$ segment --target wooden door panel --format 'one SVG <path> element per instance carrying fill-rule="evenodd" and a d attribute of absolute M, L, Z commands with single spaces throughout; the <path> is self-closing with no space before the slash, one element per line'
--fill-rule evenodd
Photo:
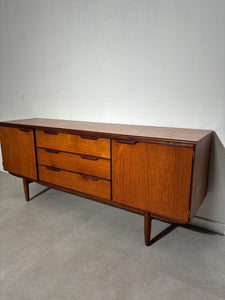
<path fill-rule="evenodd" d="M 0 127 L 0 136 L 4 169 L 12 173 L 33 179 L 37 179 L 36 164 L 34 143 L 34 139 L 33 130 L 26 130 L 10 127 Z"/>
<path fill-rule="evenodd" d="M 192 157 L 193 149 L 188 147 L 155 144 L 139 142 L 135 144 L 128 144 L 118 143 L 115 139 L 112 142 L 112 200 L 121 203 L 151 212 L 155 214 L 185 222 L 189 221 L 188 220 L 189 200 L 192 168 Z"/>

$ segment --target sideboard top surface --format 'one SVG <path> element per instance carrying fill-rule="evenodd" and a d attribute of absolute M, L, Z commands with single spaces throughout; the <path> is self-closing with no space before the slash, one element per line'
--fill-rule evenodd
<path fill-rule="evenodd" d="M 160 140 L 175 141 L 191 143 L 196 143 L 203 138 L 213 131 L 208 130 L 190 129 L 167 127 L 146 126 L 119 124 L 108 123 L 86 122 L 82 121 L 60 120 L 56 119 L 34 118 L 31 119 L 15 120 L 12 121 L 0 122 L 0 126 L 15 126 L 28 127 L 36 129 L 48 129 L 48 128 L 68 131 L 83 132 L 98 133 L 99 135 L 112 137 L 116 136 L 137 137 Z"/>

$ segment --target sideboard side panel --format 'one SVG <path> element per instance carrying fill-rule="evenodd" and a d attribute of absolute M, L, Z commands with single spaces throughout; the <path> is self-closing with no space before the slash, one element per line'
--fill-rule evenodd
<path fill-rule="evenodd" d="M 183 222 L 188 222 L 188 217 L 191 181 L 193 148 L 176 146 L 145 143 L 139 142 L 132 145 L 120 143 L 113 139 L 112 144 L 112 200 L 121 203 L 147 211 Z"/>
<path fill-rule="evenodd" d="M 210 156 L 212 134 L 210 134 L 198 142 L 196 146 L 193 170 L 192 190 L 191 193 L 191 205 L 190 207 L 191 213 L 190 220 L 194 217 L 202 203 L 207 193 L 208 175 Z"/>
<path fill-rule="evenodd" d="M 37 180 L 36 161 L 35 155 L 34 140 L 34 134 L 32 129 L 20 130 L 19 128 L 9 127 L 0 127 L 0 136 L 2 152 L 3 160 L 3 166 L 6 171 L 20 175 L 26 177 Z"/>

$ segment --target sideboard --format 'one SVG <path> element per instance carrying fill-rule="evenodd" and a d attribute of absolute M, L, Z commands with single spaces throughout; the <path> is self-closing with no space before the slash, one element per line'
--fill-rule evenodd
<path fill-rule="evenodd" d="M 29 201 L 29 183 L 35 182 L 125 209 L 139 213 L 144 214 L 144 227 L 145 245 L 150 246 L 151 220 L 155 218 L 179 224 L 189 223 L 195 215 L 206 195 L 212 131 L 208 130 L 187 129 L 129 125 L 112 124 L 72 121 L 50 119 L 34 118 L 4 122 L 0 122 L 0 137 L 4 169 L 10 173 L 22 178 L 26 200 Z"/>

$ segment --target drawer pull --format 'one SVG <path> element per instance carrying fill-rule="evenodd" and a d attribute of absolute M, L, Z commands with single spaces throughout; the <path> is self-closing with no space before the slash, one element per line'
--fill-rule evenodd
<path fill-rule="evenodd" d="M 59 150 L 49 149 L 44 149 L 46 152 L 58 154 L 60 151 Z"/>
<path fill-rule="evenodd" d="M 86 179 L 89 179 L 95 181 L 99 180 L 99 178 L 89 175 L 83 174 L 81 174 L 82 177 Z"/>
<path fill-rule="evenodd" d="M 137 141 L 136 140 L 132 140 L 120 139 L 116 139 L 116 142 L 124 144 L 128 144 L 133 145 L 137 143 Z"/>
<path fill-rule="evenodd" d="M 100 137 L 96 136 L 84 135 L 83 135 L 78 135 L 83 139 L 87 139 L 96 140 Z"/>
<path fill-rule="evenodd" d="M 19 128 L 20 131 L 25 132 L 30 132 L 31 130 L 32 129 L 23 128 Z"/>
<path fill-rule="evenodd" d="M 54 171 L 58 172 L 62 169 L 54 167 L 50 166 L 46 166 L 47 169 L 53 171 Z"/>
<path fill-rule="evenodd" d="M 87 155 L 80 154 L 80 157 L 84 159 L 96 161 L 99 159 L 98 157 Z"/>
<path fill-rule="evenodd" d="M 55 131 L 44 130 L 43 132 L 46 134 L 55 135 L 57 135 L 59 133 Z"/>

